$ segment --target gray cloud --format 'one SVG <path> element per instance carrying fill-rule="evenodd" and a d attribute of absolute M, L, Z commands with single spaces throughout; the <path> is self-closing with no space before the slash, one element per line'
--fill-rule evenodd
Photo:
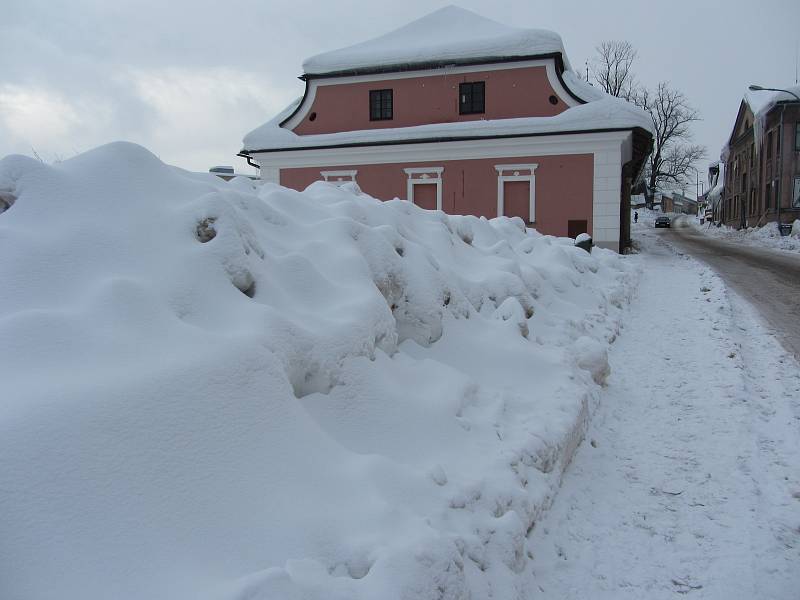
<path fill-rule="evenodd" d="M 4 0 L 0 25 L 0 156 L 15 152 L 30 154 L 32 146 L 47 159 L 63 158 L 110 140 L 125 139 L 144 144 L 166 161 L 198 171 L 215 164 L 242 164 L 234 157 L 244 133 L 262 123 L 303 91 L 297 79 L 303 59 L 318 52 L 351 44 L 387 31 L 447 3 L 415 0 L 382 5 L 360 0 L 324 3 L 301 0 L 292 3 L 250 0 L 233 2 L 187 1 L 80 1 Z M 578 69 L 599 41 L 626 38 L 638 48 L 640 56 L 636 69 L 639 80 L 651 85 L 666 79 L 686 93 L 705 119 L 695 127 L 697 140 L 709 147 L 709 157 L 715 157 L 730 131 L 742 93 L 750 82 L 782 86 L 794 82 L 800 4 L 789 0 L 773 0 L 757 5 L 744 1 L 647 3 L 628 1 L 598 3 L 569 1 L 554 3 L 505 0 L 489 4 L 469 0 L 460 5 L 509 24 L 554 29 L 562 35 L 572 64 Z"/>

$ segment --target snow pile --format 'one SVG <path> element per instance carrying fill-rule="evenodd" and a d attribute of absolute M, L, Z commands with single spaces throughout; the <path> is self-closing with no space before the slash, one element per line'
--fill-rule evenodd
<path fill-rule="evenodd" d="M 423 210 L 405 201 L 380 202 L 349 187 L 317 182 L 303 192 L 185 172 L 165 165 L 139 146 L 116 142 L 51 167 L 18 155 L 0 160 L 2 190 L 17 200 L 0 217 L 0 379 L 0 598 L 338 599 L 507 598 L 523 596 L 534 587 L 527 536 L 550 501 L 582 433 L 608 369 L 605 347 L 618 333 L 620 312 L 632 293 L 638 272 L 622 257 L 598 248 L 590 255 L 568 240 L 541 236 L 515 219 L 488 220 Z"/>
<path fill-rule="evenodd" d="M 800 220 L 795 220 L 792 226 L 792 230 L 788 236 L 781 236 L 777 223 L 771 222 L 759 227 L 755 227 L 739 229 L 723 225 L 719 227 L 709 224 L 700 225 L 697 219 L 688 219 L 689 223 L 705 234 L 730 241 L 779 250 L 795 252 L 800 252 Z"/>
<path fill-rule="evenodd" d="M 554 32 L 540 29 L 525 29 L 507 26 L 454 5 L 450 5 L 437 10 L 400 28 L 378 37 L 352 46 L 316 55 L 302 63 L 305 74 L 323 74 L 383 67 L 407 68 L 412 65 L 431 62 L 444 63 L 450 62 L 457 63 L 471 60 L 529 56 L 556 53 L 564 54 L 563 44 L 560 36 Z"/>

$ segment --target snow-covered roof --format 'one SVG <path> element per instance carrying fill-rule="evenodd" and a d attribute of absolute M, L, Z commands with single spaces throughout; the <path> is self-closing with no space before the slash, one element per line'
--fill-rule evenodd
<path fill-rule="evenodd" d="M 507 135 L 560 133 L 598 129 L 621 129 L 639 127 L 652 132 L 652 121 L 649 115 L 630 103 L 618 98 L 606 96 L 601 99 L 573 107 L 555 116 L 514 118 L 430 124 L 409 127 L 373 129 L 311 135 L 297 135 L 291 130 L 280 127 L 281 121 L 293 111 L 299 101 L 293 103 L 273 119 L 246 135 L 243 141 L 245 151 L 253 152 L 260 150 L 310 148 L 323 146 L 360 144 L 437 139 L 445 138 L 454 139 L 461 137 L 491 137 Z"/>
<path fill-rule="evenodd" d="M 790 94 L 783 92 L 765 90 L 761 91 L 754 91 L 748 90 L 743 97 L 751 109 L 755 117 L 758 118 L 767 112 L 779 102 L 796 100 L 796 98 Z M 786 89 L 800 96 L 800 85 L 788 86 L 784 89 Z"/>
<path fill-rule="evenodd" d="M 316 75 L 340 72 L 387 68 L 434 62 L 462 62 L 505 57 L 517 57 L 556 53 L 564 54 L 563 44 L 560 36 L 554 32 L 540 29 L 526 29 L 508 26 L 451 4 L 388 33 L 348 47 L 316 55 L 306 60 L 303 65 L 306 74 Z"/>
<path fill-rule="evenodd" d="M 798 100 L 793 94 L 800 96 L 800 85 L 794 85 L 783 88 L 793 93 L 781 91 L 763 90 L 755 91 L 747 89 L 742 100 L 752 111 L 754 118 L 753 124 L 756 150 L 758 152 L 760 148 L 767 116 L 770 110 L 779 102 Z M 730 146 L 736 131 L 734 130 L 721 151 L 720 157 L 724 163 L 730 159 Z"/>
<path fill-rule="evenodd" d="M 296 100 L 270 121 L 247 134 L 244 139 L 243 151 L 250 152 L 359 144 L 379 144 L 383 142 L 426 141 L 432 138 L 489 137 L 508 135 L 532 135 L 603 129 L 623 129 L 642 128 L 652 133 L 652 118 L 633 104 L 611 96 L 582 80 L 569 66 L 560 36 L 550 31 L 507 26 L 455 6 L 447 6 L 383 36 L 343 49 L 315 56 L 304 63 L 306 74 L 324 74 L 366 71 L 383 67 L 401 68 L 444 61 L 457 62 L 494 61 L 504 59 L 557 53 L 563 58 L 564 70 L 560 78 L 569 93 L 587 103 L 569 108 L 557 116 L 515 118 L 430 124 L 398 128 L 385 128 L 299 136 L 281 125 L 303 103 L 303 98 Z"/>

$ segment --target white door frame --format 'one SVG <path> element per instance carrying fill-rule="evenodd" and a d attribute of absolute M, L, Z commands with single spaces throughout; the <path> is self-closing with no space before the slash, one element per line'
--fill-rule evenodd
<path fill-rule="evenodd" d="M 504 216 L 504 186 L 505 182 L 516 181 L 525 181 L 529 182 L 529 223 L 535 223 L 535 171 L 539 164 L 503 164 L 494 166 L 498 174 L 497 191 L 497 217 Z M 523 173 L 528 170 L 527 174 Z"/>
<path fill-rule="evenodd" d="M 444 167 L 438 166 L 436 167 L 427 167 L 405 168 L 404 171 L 408 176 L 407 185 L 407 200 L 414 202 L 414 185 L 423 184 L 436 184 L 436 210 L 442 210 L 442 174 Z"/>
<path fill-rule="evenodd" d="M 320 173 L 325 182 L 331 183 L 337 186 L 352 182 L 356 183 L 357 170 L 340 170 L 338 171 L 321 171 Z"/>

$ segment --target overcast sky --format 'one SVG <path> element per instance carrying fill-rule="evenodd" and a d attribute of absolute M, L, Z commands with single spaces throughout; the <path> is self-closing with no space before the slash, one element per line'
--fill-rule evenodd
<path fill-rule="evenodd" d="M 268 119 L 302 93 L 301 64 L 305 57 L 372 38 L 451 2 L 411 0 L 390 3 L 357 0 L 311 1 L 238 0 L 234 1 L 0 0 L 0 155 L 37 152 L 45 161 L 64 159 L 103 143 L 123 139 L 143 144 L 164 161 L 197 171 L 219 164 L 236 164 L 237 170 L 248 171 L 242 160 L 236 157 L 243 135 Z M 552 29 L 563 37 L 568 57 L 575 68 L 581 67 L 599 42 L 610 39 L 628 39 L 638 50 L 637 77 L 647 85 L 665 79 L 684 92 L 705 119 L 695 127 L 697 142 L 707 145 L 709 157 L 715 159 L 731 128 L 742 94 L 749 83 L 781 87 L 795 82 L 797 44 L 800 39 L 800 3 L 796 0 L 735 1 L 671 0 L 658 2 L 626 1 L 595 2 L 518 0 L 485 2 L 462 0 L 459 5 L 509 25 Z"/>

